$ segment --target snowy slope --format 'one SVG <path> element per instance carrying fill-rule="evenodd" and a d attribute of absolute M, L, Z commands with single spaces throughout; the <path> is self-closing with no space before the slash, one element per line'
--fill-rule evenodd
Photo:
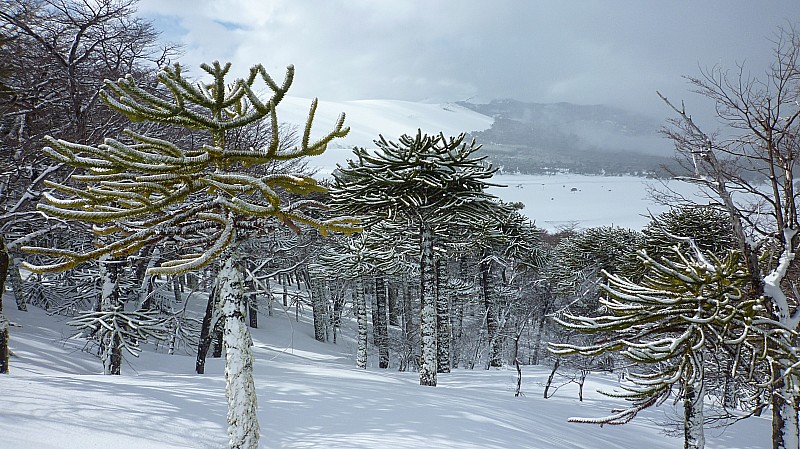
<path fill-rule="evenodd" d="M 626 448 L 669 449 L 683 446 L 681 439 L 661 434 L 662 423 L 676 414 L 674 403 L 644 413 L 628 425 L 600 427 L 566 423 L 569 416 L 598 416 L 621 404 L 595 393 L 596 388 L 613 386 L 615 378 L 591 375 L 587 381 L 585 402 L 578 402 L 574 384 L 563 387 L 549 400 L 542 399 L 542 387 L 548 373 L 545 368 L 527 368 L 523 382 L 524 397 L 514 398 L 514 370 L 460 370 L 440 376 L 439 387 L 419 387 L 417 374 L 375 368 L 355 369 L 352 340 L 335 345 L 315 342 L 308 315 L 295 322 L 293 311 L 287 316 L 261 317 L 261 328 L 254 330 L 255 380 L 258 396 L 262 448 L 504 448 L 583 449 Z M 193 356 L 148 352 L 123 364 L 123 376 L 101 376 L 101 365 L 94 356 L 83 351 L 80 342 L 64 339 L 69 333 L 60 320 L 34 308 L 26 313 L 16 311 L 9 293 L 5 299 L 7 315 L 17 326 L 11 328 L 12 374 L 0 378 L 0 447 L 11 449 L 218 449 L 226 446 L 224 383 L 221 360 L 209 359 L 206 376 L 193 375 Z M 768 448 L 771 423 L 765 418 L 751 418 L 725 430 L 707 429 L 708 449 Z M 195 297 L 196 305 L 202 306 L 203 300 Z M 354 335 L 352 328 L 343 335 Z"/>
<path fill-rule="evenodd" d="M 447 136 L 455 136 L 462 132 L 486 130 L 491 126 L 493 119 L 463 107 L 451 103 L 441 104 L 431 104 L 392 100 L 365 100 L 336 102 L 320 100 L 318 106 L 312 131 L 312 139 L 323 135 L 331 130 L 340 113 L 344 112 L 346 116 L 345 124 L 351 128 L 350 133 L 344 138 L 334 140 L 323 155 L 312 158 L 311 165 L 322 167 L 325 173 L 351 156 L 351 151 L 354 146 L 370 148 L 375 146 L 373 142 L 381 134 L 388 140 L 395 140 L 403 134 L 416 134 L 418 129 L 429 134 L 436 134 L 442 132 Z M 311 99 L 295 97 L 285 97 L 277 109 L 279 122 L 298 125 L 301 133 L 309 112 Z"/>

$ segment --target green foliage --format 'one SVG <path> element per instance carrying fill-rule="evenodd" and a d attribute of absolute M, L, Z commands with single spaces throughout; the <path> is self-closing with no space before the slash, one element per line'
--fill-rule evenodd
<path fill-rule="evenodd" d="M 643 267 L 635 252 L 643 245 L 642 233 L 624 228 L 603 226 L 587 229 L 560 241 L 556 246 L 551 257 L 551 264 L 547 270 L 547 276 L 554 285 L 554 291 L 561 296 L 581 295 L 581 287 L 588 281 L 593 284 L 599 279 L 600 272 L 617 273 L 635 279 L 641 276 Z"/>
<path fill-rule="evenodd" d="M 706 258 L 695 246 L 689 254 L 674 248 L 674 256 L 657 261 L 643 252 L 638 253 L 648 270 L 640 282 L 633 282 L 620 275 L 605 273 L 609 283 L 602 288 L 608 295 L 600 300 L 607 314 L 593 317 L 565 314 L 556 320 L 568 329 L 584 333 L 601 335 L 599 342 L 587 345 L 551 344 L 551 350 L 558 355 L 580 354 L 588 357 L 615 351 L 637 363 L 651 365 L 652 371 L 631 373 L 629 379 L 635 386 L 623 386 L 623 392 L 609 394 L 630 400 L 634 405 L 624 413 L 615 415 L 605 422 L 614 423 L 628 422 L 639 411 L 666 397 L 677 382 L 683 387 L 703 382 L 704 354 L 710 351 L 729 351 L 736 363 L 732 370 L 752 377 L 755 365 L 764 359 L 776 356 L 795 357 L 795 350 L 782 346 L 779 341 L 790 332 L 776 327 L 765 312 L 761 297 L 744 297 L 748 279 L 738 254 L 731 251 L 723 261 L 711 255 Z M 779 346 L 781 351 L 772 352 Z"/>
<path fill-rule="evenodd" d="M 364 217 L 367 226 L 383 220 L 401 219 L 410 222 L 436 224 L 458 220 L 465 222 L 478 221 L 494 211 L 497 205 L 493 196 L 485 192 L 485 188 L 491 185 L 487 181 L 497 170 L 483 164 L 483 158 L 474 157 L 474 153 L 481 147 L 473 141 L 468 144 L 464 142 L 464 134 L 448 138 L 443 135 L 429 136 L 419 131 L 415 137 L 403 134 L 397 143 L 387 141 L 382 136 L 375 142 L 379 149 L 374 154 L 363 148 L 353 148 L 357 161 L 349 160 L 346 167 L 341 167 L 333 173 L 335 181 L 332 190 L 335 204 L 352 214 Z"/>
<path fill-rule="evenodd" d="M 342 114 L 331 132 L 311 144 L 309 137 L 317 101 L 312 103 L 301 144 L 293 149 L 281 145 L 275 109 L 290 86 L 294 73 L 291 65 L 282 84 L 276 84 L 259 64 L 253 67 L 248 78 L 227 82 L 225 78 L 230 68 L 216 62 L 201 67 L 214 79 L 209 83 L 193 83 L 182 76 L 180 65 L 163 70 L 157 78 L 171 94 L 165 99 L 139 87 L 131 76 L 107 84 L 109 91 L 102 95 L 109 105 L 130 119 L 170 124 L 207 131 L 211 141 L 198 148 L 182 148 L 167 141 L 125 130 L 126 141 L 108 138 L 99 146 L 81 145 L 48 137 L 44 152 L 53 159 L 86 170 L 72 176 L 70 185 L 51 182 L 46 183 L 62 195 L 47 194 L 38 209 L 49 216 L 96 223 L 95 232 L 108 237 L 97 249 L 83 253 L 56 248 L 26 247 L 26 251 L 50 257 L 53 263 L 27 267 L 35 271 L 66 270 L 78 264 L 107 254 L 117 258 L 132 254 L 144 246 L 169 240 L 180 241 L 183 253 L 148 270 L 153 274 L 175 274 L 197 269 L 209 263 L 243 236 L 260 232 L 270 220 L 277 220 L 299 232 L 298 222 L 310 225 L 324 234 L 331 231 L 352 232 L 354 220 L 346 218 L 322 220 L 306 214 L 304 210 L 326 208 L 321 202 L 308 199 L 282 204 L 282 192 L 302 195 L 325 190 L 310 177 L 290 174 L 254 175 L 242 167 L 322 153 L 331 139 L 348 134 Z M 224 132 L 253 122 L 269 116 L 272 123 L 272 140 L 266 148 L 227 148 Z M 272 96 L 265 102 L 256 95 L 254 83 L 259 79 L 272 91 Z"/>
<path fill-rule="evenodd" d="M 724 258 L 728 251 L 736 248 L 735 240 L 729 215 L 714 206 L 685 206 L 671 209 L 657 216 L 643 229 L 644 239 L 644 247 L 649 255 L 657 260 L 666 257 L 672 257 L 676 255 L 670 248 L 678 243 L 684 252 L 690 248 L 687 240 L 680 241 L 675 238 L 691 238 L 700 250 L 713 254 L 720 258 Z"/>

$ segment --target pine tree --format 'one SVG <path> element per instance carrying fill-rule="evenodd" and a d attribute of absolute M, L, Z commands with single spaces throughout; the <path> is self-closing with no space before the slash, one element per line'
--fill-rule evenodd
<path fill-rule="evenodd" d="M 314 200 L 300 200 L 284 204 L 281 193 L 305 194 L 323 190 L 312 178 L 303 175 L 283 174 L 253 175 L 246 167 L 322 153 L 330 141 L 347 133 L 342 114 L 331 132 L 313 143 L 309 139 L 317 101 L 313 101 L 300 146 L 287 149 L 281 146 L 276 108 L 293 82 L 294 67 L 289 67 L 282 85 L 276 83 L 260 64 L 251 68 L 247 78 L 225 81 L 231 66 L 216 62 L 200 66 L 212 79 L 209 83 L 188 81 L 179 65 L 162 70 L 157 79 L 170 95 L 162 97 L 138 86 L 133 76 L 107 83 L 107 90 L 100 95 L 114 109 L 134 121 L 144 121 L 204 131 L 210 140 L 199 148 L 183 148 L 170 142 L 125 129 L 123 139 L 108 138 L 98 146 L 82 145 L 47 137 L 48 146 L 42 149 L 49 157 L 87 172 L 71 176 L 72 184 L 46 183 L 61 195 L 47 194 L 37 209 L 50 216 L 93 223 L 95 232 L 106 237 L 96 249 L 83 253 L 58 248 L 26 247 L 26 251 L 51 258 L 52 263 L 27 267 L 36 272 L 63 270 L 106 255 L 116 259 L 133 253 L 147 245 L 177 243 L 178 255 L 147 269 L 150 274 L 177 275 L 199 269 L 219 259 L 224 261 L 219 273 L 219 307 L 224 324 L 229 434 L 231 448 L 256 448 L 259 438 L 252 381 L 252 358 L 250 337 L 245 322 L 240 243 L 264 231 L 275 220 L 297 231 L 301 222 L 323 231 L 353 231 L 351 219 L 318 220 L 303 211 L 325 206 Z M 254 122 L 268 116 L 273 132 L 268 148 L 237 148 L 226 145 L 226 132 Z M 262 81 L 272 93 L 267 102 L 260 99 L 255 90 L 257 79 Z"/>
<path fill-rule="evenodd" d="M 474 142 L 464 143 L 464 134 L 448 138 L 443 135 L 429 136 L 419 131 L 415 137 L 403 134 L 396 143 L 388 141 L 382 136 L 376 141 L 377 151 L 371 152 L 363 148 L 354 148 L 356 161 L 350 160 L 346 167 L 339 167 L 334 173 L 334 185 L 331 190 L 334 203 L 351 214 L 362 217 L 367 227 L 384 220 L 399 220 L 415 227 L 419 241 L 421 363 L 419 372 L 421 385 L 435 386 L 437 381 L 437 334 L 434 249 L 437 237 L 434 231 L 437 226 L 449 223 L 476 221 L 493 214 L 497 203 L 484 189 L 490 185 L 487 181 L 496 170 L 482 163 L 483 158 L 475 157 L 474 153 L 481 147 Z"/>

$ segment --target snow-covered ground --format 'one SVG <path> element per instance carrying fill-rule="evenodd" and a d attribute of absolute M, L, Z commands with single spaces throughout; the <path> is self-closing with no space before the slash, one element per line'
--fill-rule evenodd
<path fill-rule="evenodd" d="M 682 447 L 682 439 L 662 434 L 663 423 L 677 416 L 672 402 L 644 413 L 627 425 L 601 427 L 566 422 L 569 416 L 601 416 L 621 403 L 594 392 L 614 385 L 616 376 L 589 375 L 585 401 L 579 403 L 574 385 L 563 387 L 550 400 L 541 398 L 547 369 L 534 367 L 524 369 L 523 397 L 514 397 L 515 373 L 512 369 L 488 370 L 460 370 L 440 376 L 438 387 L 420 387 L 416 373 L 403 373 L 371 366 L 366 370 L 355 369 L 351 340 L 337 345 L 316 342 L 307 315 L 295 323 L 293 313 L 288 316 L 261 317 L 260 329 L 253 330 L 257 389 L 262 448 L 525 448 L 602 449 L 606 448 L 659 449 Z M 26 313 L 17 311 L 9 294 L 5 297 L 6 313 L 16 326 L 11 328 L 11 375 L 0 377 L 0 447 L 11 449 L 217 449 L 226 447 L 226 407 L 221 359 L 209 359 L 206 375 L 193 375 L 194 358 L 186 353 L 171 356 L 146 350 L 139 359 L 129 357 L 120 376 L 103 376 L 100 362 L 73 340 L 64 339 L 69 333 L 61 318 L 52 317 L 35 308 Z M 708 449 L 769 448 L 770 422 L 765 418 L 749 418 L 727 429 L 707 429 Z"/>
<path fill-rule="evenodd" d="M 345 124 L 351 128 L 347 137 L 333 140 L 324 154 L 312 158 L 311 163 L 329 173 L 337 164 L 341 164 L 352 157 L 352 148 L 356 146 L 368 148 L 376 147 L 373 142 L 382 135 L 388 140 L 396 141 L 403 134 L 415 135 L 418 129 L 427 134 L 437 134 L 441 132 L 448 136 L 455 136 L 463 132 L 484 130 L 490 128 L 494 119 L 452 103 L 434 104 L 392 100 L 362 100 L 338 102 L 319 100 L 311 135 L 313 140 L 331 131 L 341 112 L 346 114 Z M 301 127 L 297 130 L 301 133 L 309 112 L 312 99 L 286 96 L 278 106 L 277 111 L 279 121 Z"/>
<path fill-rule="evenodd" d="M 575 226 L 582 229 L 598 226 L 618 226 L 638 230 L 642 229 L 653 217 L 665 211 L 669 207 L 654 202 L 649 195 L 649 188 L 665 189 L 660 181 L 633 176 L 596 176 L 567 174 L 545 175 L 504 175 L 494 175 L 492 182 L 506 186 L 488 188 L 489 192 L 508 202 L 515 201 L 524 203 L 525 208 L 521 211 L 539 227 L 552 232 L 562 227 Z M 708 201 L 697 195 L 698 187 L 684 182 L 669 181 L 669 187 L 687 197 L 694 197 L 700 205 Z"/>

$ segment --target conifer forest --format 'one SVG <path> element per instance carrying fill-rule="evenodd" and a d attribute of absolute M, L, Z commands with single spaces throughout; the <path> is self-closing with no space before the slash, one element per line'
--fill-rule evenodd
<path fill-rule="evenodd" d="M 576 393 L 567 428 L 629 427 L 652 409 L 674 403 L 673 440 L 693 449 L 707 447 L 708 431 L 759 418 L 771 422 L 757 438 L 764 448 L 797 449 L 800 372 L 800 221 L 794 172 L 800 153 L 800 29 L 787 25 L 776 31 L 769 71 L 753 72 L 714 66 L 688 75 L 688 93 L 714 102 L 721 131 L 702 125 L 680 99 L 659 95 L 672 117 L 660 130 L 673 147 L 672 180 L 690 184 L 703 194 L 701 202 L 665 189 L 653 193 L 669 210 L 649 217 L 642 230 L 610 226 L 545 230 L 515 202 L 507 202 L 488 192 L 497 171 L 471 135 L 422 132 L 374 136 L 373 146 L 352 148 L 347 161 L 322 177 L 311 162 L 353 131 L 344 110 L 332 126 L 318 121 L 318 100 L 308 100 L 305 122 L 295 126 L 282 120 L 280 106 L 297 82 L 293 65 L 276 72 L 263 60 L 238 68 L 222 58 L 192 68 L 181 64 L 182 47 L 164 42 L 157 27 L 137 13 L 137 0 L 5 0 L 0 7 L 0 374 L 0 421 L 21 409 L 3 401 L 25 353 L 14 340 L 35 328 L 25 317 L 37 316 L 43 328 L 63 329 L 78 355 L 96 361 L 113 398 L 115 380 L 139 375 L 140 358 L 153 353 L 171 357 L 189 377 L 220 377 L 222 438 L 232 448 L 277 447 L 264 427 L 275 413 L 258 384 L 258 363 L 266 363 L 261 341 L 276 320 L 290 320 L 319 351 L 342 350 L 349 370 L 410 375 L 422 395 L 457 373 L 504 372 L 509 400 L 535 395 L 548 402 L 567 383 Z M 591 378 L 609 380 L 603 410 L 581 408 Z M 533 369 L 544 374 L 535 388 L 524 375 Z M 49 360 L 68 374 L 72 361 Z M 540 419 L 532 409 L 524 420 Z"/>

